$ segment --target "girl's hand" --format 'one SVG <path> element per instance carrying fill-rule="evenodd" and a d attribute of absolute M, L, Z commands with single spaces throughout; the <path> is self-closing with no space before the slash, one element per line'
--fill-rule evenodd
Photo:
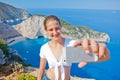
<path fill-rule="evenodd" d="M 109 59 L 110 57 L 108 49 L 107 49 L 105 44 L 103 43 L 99 43 L 94 40 L 90 40 L 86 38 L 84 38 L 83 41 L 79 42 L 81 41 L 78 41 L 74 43 L 74 47 L 81 46 L 82 46 L 86 53 L 86 54 L 90 54 L 88 53 L 92 52 L 97 55 L 98 55 L 98 62 L 101 62 Z M 85 66 L 87 63 L 88 62 L 80 62 L 78 66 L 81 67 Z"/>

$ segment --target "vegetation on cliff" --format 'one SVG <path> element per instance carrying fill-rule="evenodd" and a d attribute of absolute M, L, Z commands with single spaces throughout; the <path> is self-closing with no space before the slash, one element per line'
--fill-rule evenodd
<path fill-rule="evenodd" d="M 62 19 L 61 20 L 61 21 L 63 28 L 62 27 L 63 36 L 73 38 L 71 39 L 76 39 L 80 40 L 84 38 L 82 37 L 86 37 L 90 39 L 95 39 L 96 41 L 107 42 L 111 39 L 110 38 L 108 34 L 104 32 L 100 32 L 93 30 L 86 26 L 74 26 L 68 23 Z"/>

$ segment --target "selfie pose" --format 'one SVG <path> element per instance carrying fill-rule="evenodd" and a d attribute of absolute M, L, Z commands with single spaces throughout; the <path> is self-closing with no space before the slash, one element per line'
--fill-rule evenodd
<path fill-rule="evenodd" d="M 62 26 L 59 19 L 55 16 L 53 15 L 49 15 L 51 16 L 47 16 L 44 21 L 44 27 L 47 34 L 50 38 L 51 40 L 42 46 L 40 50 L 40 68 L 39 68 L 37 80 L 70 80 L 70 73 L 71 63 L 63 62 L 62 59 L 62 55 L 63 55 L 62 51 L 63 47 L 67 47 L 68 46 L 70 42 L 75 42 L 72 45 L 73 47 L 82 46 L 84 50 L 87 53 L 85 54 L 89 54 L 91 52 L 98 56 L 98 60 L 96 61 L 104 61 L 109 59 L 109 53 L 105 45 L 106 44 L 96 42 L 95 40 L 89 40 L 86 38 L 84 38 L 82 42 L 69 39 L 65 38 L 64 39 L 61 35 L 62 31 L 60 30 L 62 30 Z M 88 63 L 86 62 L 80 62 L 78 66 L 81 67 L 85 66 Z M 46 64 L 48 61 L 49 69 L 45 71 Z"/>

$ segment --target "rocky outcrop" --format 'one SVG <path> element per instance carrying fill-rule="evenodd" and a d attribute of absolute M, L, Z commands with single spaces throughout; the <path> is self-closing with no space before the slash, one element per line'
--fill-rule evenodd
<path fill-rule="evenodd" d="M 7 23 L 16 21 L 23 20 L 31 16 L 28 12 L 22 9 L 13 7 L 14 6 L 9 5 L 5 3 L 0 2 L 0 23 Z"/>
<path fill-rule="evenodd" d="M 38 37 L 39 36 L 43 36 L 43 32 L 44 34 L 43 30 L 44 32 L 43 21 L 45 18 L 42 16 L 36 16 L 38 15 L 31 17 L 27 19 L 20 24 L 13 26 L 18 32 L 22 34 L 23 37 L 25 37 L 33 39 Z"/>
<path fill-rule="evenodd" d="M 105 33 L 98 32 L 88 28 L 89 27 L 81 26 L 76 26 L 78 27 L 71 25 L 63 20 L 61 20 L 62 26 L 63 26 L 62 29 L 62 36 L 67 37 L 74 39 L 78 39 L 80 40 L 84 37 L 86 37 L 90 39 L 96 39 L 94 40 L 105 42 L 110 40 L 109 35 Z M 27 19 L 20 24 L 14 26 L 15 29 L 25 37 L 31 38 L 34 39 L 32 38 L 37 38 L 39 36 L 43 36 L 48 37 L 45 32 L 44 29 L 43 22 L 45 18 L 44 16 L 36 15 L 33 16 Z"/>
<path fill-rule="evenodd" d="M 0 23 L 0 38 L 5 38 L 3 39 L 7 40 L 14 37 L 20 36 L 22 35 L 18 33 L 13 27 L 3 24 Z"/>

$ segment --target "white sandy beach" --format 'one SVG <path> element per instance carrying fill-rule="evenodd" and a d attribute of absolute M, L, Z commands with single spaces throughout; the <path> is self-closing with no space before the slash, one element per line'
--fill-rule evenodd
<path fill-rule="evenodd" d="M 9 46 L 14 44 L 20 41 L 25 39 L 26 38 L 22 36 L 18 36 L 18 37 L 11 38 L 7 40 L 6 41 L 6 42 Z"/>

